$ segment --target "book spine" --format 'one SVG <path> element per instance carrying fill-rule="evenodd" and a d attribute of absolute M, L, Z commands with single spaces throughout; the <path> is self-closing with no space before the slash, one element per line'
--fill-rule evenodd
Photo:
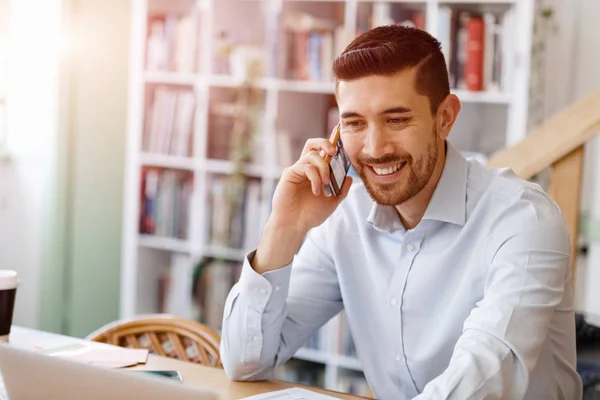
<path fill-rule="evenodd" d="M 482 19 L 478 17 L 471 17 L 467 23 L 467 59 L 465 69 L 466 88 L 471 91 L 479 91 L 483 90 L 483 76 L 484 32 L 484 24 Z"/>

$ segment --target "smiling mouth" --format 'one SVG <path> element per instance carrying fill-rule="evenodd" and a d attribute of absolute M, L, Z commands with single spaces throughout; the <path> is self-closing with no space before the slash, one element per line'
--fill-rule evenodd
<path fill-rule="evenodd" d="M 371 167 L 372 169 L 377 175 L 382 176 L 389 175 L 394 173 L 406 165 L 407 161 L 403 161 L 403 162 L 397 164 L 393 166 L 385 168 L 378 168 L 373 166 Z"/>

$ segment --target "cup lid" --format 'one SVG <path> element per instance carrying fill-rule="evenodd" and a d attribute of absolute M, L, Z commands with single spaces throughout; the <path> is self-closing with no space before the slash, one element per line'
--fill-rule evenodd
<path fill-rule="evenodd" d="M 18 286 L 18 275 L 16 271 L 8 270 L 0 270 L 0 290 L 13 289 Z"/>

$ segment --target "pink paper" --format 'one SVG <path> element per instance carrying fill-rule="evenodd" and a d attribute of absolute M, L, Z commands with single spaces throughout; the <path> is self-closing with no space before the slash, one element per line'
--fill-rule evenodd
<path fill-rule="evenodd" d="M 146 363 L 149 352 L 147 349 L 136 349 L 114 348 L 106 346 L 68 346 L 54 351 L 50 350 L 45 351 L 47 354 L 81 362 L 83 363 L 103 366 L 111 368 L 120 368 L 135 365 L 139 363 Z"/>
<path fill-rule="evenodd" d="M 67 358 L 94 363 L 124 363 L 129 364 L 146 363 L 148 355 L 148 350 L 144 349 L 111 349 L 91 348 L 87 351 L 79 352 L 72 354 L 61 355 Z"/>

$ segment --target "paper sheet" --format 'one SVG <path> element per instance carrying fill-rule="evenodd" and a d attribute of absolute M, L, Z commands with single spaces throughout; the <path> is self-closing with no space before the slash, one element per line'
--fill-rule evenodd
<path fill-rule="evenodd" d="M 48 355 L 62 357 L 70 360 L 77 361 L 88 364 L 110 368 L 121 368 L 136 365 L 139 363 L 146 363 L 149 351 L 146 349 L 140 349 L 112 348 L 101 346 L 95 346 L 80 344 L 74 344 L 58 348 L 43 350 L 42 352 Z"/>
<path fill-rule="evenodd" d="M 241 400 L 334 400 L 340 398 L 325 395 L 312 391 L 306 389 L 298 388 L 292 388 L 271 392 L 265 393 L 244 398 Z"/>

